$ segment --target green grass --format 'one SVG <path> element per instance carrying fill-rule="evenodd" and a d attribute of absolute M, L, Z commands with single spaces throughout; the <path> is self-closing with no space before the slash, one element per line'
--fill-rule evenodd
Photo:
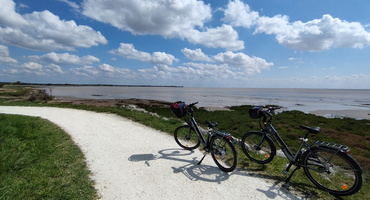
<path fill-rule="evenodd" d="M 4 200 L 23 199 L 79 199 L 83 200 L 88 199 L 97 199 L 96 192 L 89 177 L 90 172 L 87 168 L 83 155 L 79 148 L 75 145 L 69 136 L 58 127 L 50 122 L 41 118 L 15 115 L 10 115 L 0 114 L 0 199 Z"/>

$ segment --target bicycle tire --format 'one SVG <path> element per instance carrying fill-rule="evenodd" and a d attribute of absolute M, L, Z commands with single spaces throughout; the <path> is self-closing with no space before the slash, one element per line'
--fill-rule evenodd
<path fill-rule="evenodd" d="M 333 195 L 347 196 L 355 193 L 359 191 L 362 186 L 362 171 L 358 163 L 349 155 L 336 149 L 323 146 L 313 147 L 305 152 L 302 156 L 304 168 L 305 173 L 312 183 L 321 189 Z"/>
<path fill-rule="evenodd" d="M 276 154 L 276 149 L 275 145 L 271 139 L 271 138 L 266 135 L 262 132 L 247 132 L 242 138 L 241 144 L 244 154 L 251 160 L 257 163 L 261 164 L 265 164 L 271 162 Z"/>
<path fill-rule="evenodd" d="M 237 164 L 237 153 L 235 147 L 231 141 L 230 140 L 220 136 L 212 136 L 210 143 L 211 153 L 213 159 L 216 164 L 222 171 L 229 172 L 233 171 L 236 168 Z"/>
<path fill-rule="evenodd" d="M 174 133 L 174 138 L 177 144 L 181 147 L 187 150 L 191 150 L 196 149 L 200 144 L 200 140 L 199 142 L 198 136 L 194 129 L 192 128 L 188 125 L 184 125 L 177 128 Z"/>

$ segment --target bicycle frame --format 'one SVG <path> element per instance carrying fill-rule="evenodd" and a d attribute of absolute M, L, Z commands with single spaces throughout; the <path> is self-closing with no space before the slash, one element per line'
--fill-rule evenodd
<path fill-rule="evenodd" d="M 286 180 L 286 182 L 288 182 L 293 174 L 295 170 L 299 169 L 300 167 L 309 168 L 312 170 L 317 171 L 324 171 L 327 169 L 319 170 L 315 169 L 308 166 L 302 165 L 302 163 L 298 161 L 300 155 L 302 155 L 302 149 L 304 148 L 308 149 L 305 151 L 310 151 L 310 150 L 312 146 L 316 146 L 326 148 L 331 148 L 325 145 L 317 145 L 316 142 L 312 145 L 307 144 L 308 140 L 307 138 L 309 133 L 307 132 L 303 138 L 300 138 L 302 141 L 296 153 L 293 153 L 273 126 L 271 120 L 272 122 L 271 115 L 269 120 L 267 120 L 267 116 L 263 117 L 263 122 L 264 126 L 262 127 L 261 125 L 262 131 L 264 134 L 265 132 L 264 137 L 268 135 L 272 136 L 270 138 L 276 143 L 277 143 L 280 148 L 283 152 L 287 159 L 288 159 L 289 163 L 285 170 L 283 170 L 284 175 L 285 173 L 286 175 L 290 168 L 293 164 L 298 167 L 293 171 L 293 172 Z M 344 147 L 342 150 L 346 151 L 350 149 L 349 148 L 341 144 L 339 148 L 332 148 L 337 150 L 337 152 L 341 151 L 340 147 L 341 148 Z M 327 160 L 326 159 L 325 163 L 321 163 L 323 167 L 324 166 L 325 166 L 327 162 L 331 162 L 330 161 L 335 154 L 333 154 L 333 156 Z M 264 138 L 263 139 L 262 137 L 261 143 L 263 142 Z M 321 142 L 323 141 L 318 141 Z M 327 143 L 329 142 L 324 142 Z M 333 144 L 336 145 L 338 144 Z"/>
<path fill-rule="evenodd" d="M 310 145 L 307 144 L 308 139 L 307 138 L 307 133 L 304 138 L 300 138 L 302 141 L 296 153 L 294 154 L 281 137 L 270 122 L 269 123 L 263 122 L 265 123 L 265 127 L 263 130 L 263 132 L 270 134 L 279 146 L 283 152 L 284 154 L 290 162 L 294 162 L 298 160 L 298 158 L 299 154 L 303 147 L 310 148 Z"/>
<path fill-rule="evenodd" d="M 188 121 L 188 125 L 192 127 L 195 131 L 197 133 L 198 137 L 200 140 L 204 148 L 205 147 L 208 145 L 210 137 L 208 136 L 207 140 L 206 140 L 201 132 L 197 123 L 194 117 L 191 114 L 190 120 L 190 124 Z"/>

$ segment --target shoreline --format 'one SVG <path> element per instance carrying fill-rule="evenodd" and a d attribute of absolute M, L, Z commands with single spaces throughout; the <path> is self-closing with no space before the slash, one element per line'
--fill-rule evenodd
<path fill-rule="evenodd" d="M 142 99 L 131 98 L 129 99 L 101 99 L 97 98 L 93 99 L 84 99 L 69 97 L 70 98 L 62 97 L 55 97 L 51 102 L 67 103 L 78 104 L 90 105 L 101 106 L 107 106 L 128 105 L 146 104 L 148 105 L 152 104 L 157 105 L 169 105 L 173 102 L 164 101 L 160 100 Z M 351 109 L 337 110 L 332 110 L 326 109 L 328 110 L 318 109 L 320 110 L 307 111 L 296 109 L 285 108 L 281 111 L 299 110 L 298 111 L 328 118 L 353 118 L 359 120 L 365 119 L 366 120 L 370 120 L 370 110 Z M 209 111 L 230 110 L 227 108 L 231 106 L 224 106 L 221 105 L 217 106 L 199 106 Z M 246 105 L 248 104 L 243 104 Z"/>
<path fill-rule="evenodd" d="M 314 114 L 320 116 L 322 116 L 328 118 L 354 118 L 360 120 L 364 119 L 369 120 L 370 120 L 370 111 L 368 110 L 316 110 L 309 113 Z"/>

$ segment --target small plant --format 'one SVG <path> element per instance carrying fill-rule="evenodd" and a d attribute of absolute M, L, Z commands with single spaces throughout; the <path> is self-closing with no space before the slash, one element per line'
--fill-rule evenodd
<path fill-rule="evenodd" d="M 51 96 L 44 90 L 31 90 L 29 97 L 29 101 L 33 102 L 36 101 L 40 100 L 41 101 L 48 101 L 52 100 L 52 96 Z"/>

